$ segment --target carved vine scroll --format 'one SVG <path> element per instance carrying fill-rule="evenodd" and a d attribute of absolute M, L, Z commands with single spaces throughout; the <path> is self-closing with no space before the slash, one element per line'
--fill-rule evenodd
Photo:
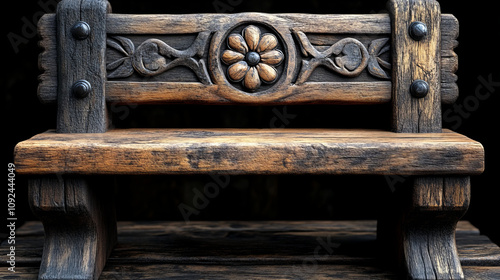
<path fill-rule="evenodd" d="M 108 38 L 107 45 L 125 56 L 107 64 L 108 78 L 125 78 L 129 77 L 135 72 L 143 76 L 150 77 L 159 75 L 175 67 L 182 66 L 186 66 L 192 70 L 203 84 L 211 84 L 209 76 L 205 62 L 202 58 L 211 33 L 212 32 L 200 32 L 194 42 L 188 49 L 182 50 L 178 50 L 170 46 L 166 43 L 158 39 L 148 39 L 136 48 L 131 40 L 127 38 L 119 36 Z"/>
<path fill-rule="evenodd" d="M 388 74 L 388 70 L 391 70 L 392 67 L 390 62 L 388 62 L 380 58 L 381 55 L 390 51 L 390 42 L 389 38 L 383 38 L 377 39 L 372 41 L 369 47 L 368 51 L 370 56 L 367 68 L 369 73 L 374 76 L 379 78 L 386 79 L 391 79 L 390 75 Z"/>
<path fill-rule="evenodd" d="M 205 51 L 209 43 L 212 32 L 208 31 L 198 33 L 197 37 L 187 49 L 179 50 L 159 39 L 154 38 L 145 40 L 136 47 L 131 39 L 120 36 L 111 36 L 106 40 L 109 48 L 122 55 L 107 64 L 108 79 L 128 78 L 135 73 L 145 77 L 153 77 L 179 66 L 184 66 L 192 70 L 202 84 L 208 85 L 212 84 L 208 71 Z M 300 69 L 296 75 L 295 85 L 300 85 L 306 83 L 317 67 L 322 66 L 340 75 L 347 77 L 357 77 L 365 70 L 374 77 L 386 80 L 390 80 L 391 63 L 384 60 L 382 55 L 390 51 L 390 38 L 381 38 L 373 40 L 366 45 L 356 38 L 343 38 L 326 48 L 317 48 L 302 31 L 292 30 L 303 56 Z M 231 83 L 242 83 L 242 90 L 251 93 L 256 92 L 262 84 L 272 85 L 277 81 L 281 73 L 276 66 L 280 65 L 289 54 L 286 48 L 280 47 L 277 34 L 266 32 L 262 33 L 259 27 L 255 25 L 248 25 L 239 33 L 232 33 L 220 43 L 227 42 L 227 49 L 220 54 L 220 58 L 227 67 L 226 76 Z"/>
<path fill-rule="evenodd" d="M 373 76 L 383 79 L 390 79 L 390 77 L 384 69 L 390 69 L 390 63 L 385 61 L 380 58 L 381 55 L 389 51 L 389 38 L 383 38 L 372 41 L 368 49 L 359 40 L 352 38 L 346 38 L 342 39 L 322 52 L 318 51 L 310 42 L 305 33 L 295 30 L 295 34 L 298 39 L 302 53 L 307 59 L 302 59 L 302 67 L 297 79 L 296 84 L 302 84 L 306 82 L 316 68 L 322 65 L 337 73 L 347 77 L 355 77 L 359 75 L 366 69 Z"/>

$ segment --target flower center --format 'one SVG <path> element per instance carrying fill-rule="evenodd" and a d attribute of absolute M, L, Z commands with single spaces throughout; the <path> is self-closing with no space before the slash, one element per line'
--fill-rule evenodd
<path fill-rule="evenodd" d="M 256 52 L 255 52 L 252 51 L 247 53 L 245 59 L 249 66 L 255 66 L 259 63 L 261 58 L 259 54 Z"/>

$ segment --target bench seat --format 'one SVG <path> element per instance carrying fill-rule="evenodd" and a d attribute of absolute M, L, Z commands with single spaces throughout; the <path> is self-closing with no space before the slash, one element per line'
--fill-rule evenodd
<path fill-rule="evenodd" d="M 471 175 L 483 173 L 484 167 L 484 151 L 481 144 L 455 132 L 445 130 L 441 133 L 426 134 L 396 133 L 387 131 L 362 129 L 157 129 L 118 129 L 101 134 L 59 134 L 54 131 L 45 132 L 18 144 L 15 150 L 15 159 L 17 170 L 20 174 L 80 174 L 84 175 L 115 174 L 204 174 L 208 172 L 232 174 L 311 174 L 426 175 L 452 174 Z"/>

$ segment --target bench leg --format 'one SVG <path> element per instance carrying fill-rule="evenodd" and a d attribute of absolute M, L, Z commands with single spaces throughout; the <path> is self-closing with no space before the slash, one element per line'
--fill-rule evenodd
<path fill-rule="evenodd" d="M 92 186 L 91 179 L 85 178 L 53 176 L 54 177 L 43 177 L 30 180 L 29 187 L 29 195 L 30 205 L 33 211 L 41 220 L 44 226 L 45 234 L 45 242 L 39 275 L 39 279 L 98 279 L 108 257 L 116 241 L 116 221 L 111 188 L 97 188 Z"/>
<path fill-rule="evenodd" d="M 455 231 L 458 220 L 464 215 L 468 208 L 470 197 L 470 177 L 417 177 L 412 179 L 411 185 L 395 197 L 398 201 L 400 211 L 394 211 L 399 214 L 393 216 L 393 222 L 379 221 L 378 231 L 379 239 L 387 245 L 393 242 L 399 266 L 409 279 L 465 279 L 458 256 L 455 240 Z"/>

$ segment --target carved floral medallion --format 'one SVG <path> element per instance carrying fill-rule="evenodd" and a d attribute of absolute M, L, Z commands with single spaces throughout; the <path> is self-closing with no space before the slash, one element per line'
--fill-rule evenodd
<path fill-rule="evenodd" d="M 236 33 L 230 34 L 227 39 L 228 49 L 223 52 L 221 58 L 224 63 L 229 66 L 227 70 L 227 76 L 230 81 L 235 82 L 242 82 L 243 87 L 250 91 L 255 91 L 260 88 L 262 83 L 272 84 L 276 82 L 279 76 L 276 66 L 280 65 L 283 61 L 285 57 L 282 51 L 278 49 L 278 39 L 274 34 L 268 33 L 262 33 L 259 27 L 252 25 L 248 25 L 240 34 Z"/>

